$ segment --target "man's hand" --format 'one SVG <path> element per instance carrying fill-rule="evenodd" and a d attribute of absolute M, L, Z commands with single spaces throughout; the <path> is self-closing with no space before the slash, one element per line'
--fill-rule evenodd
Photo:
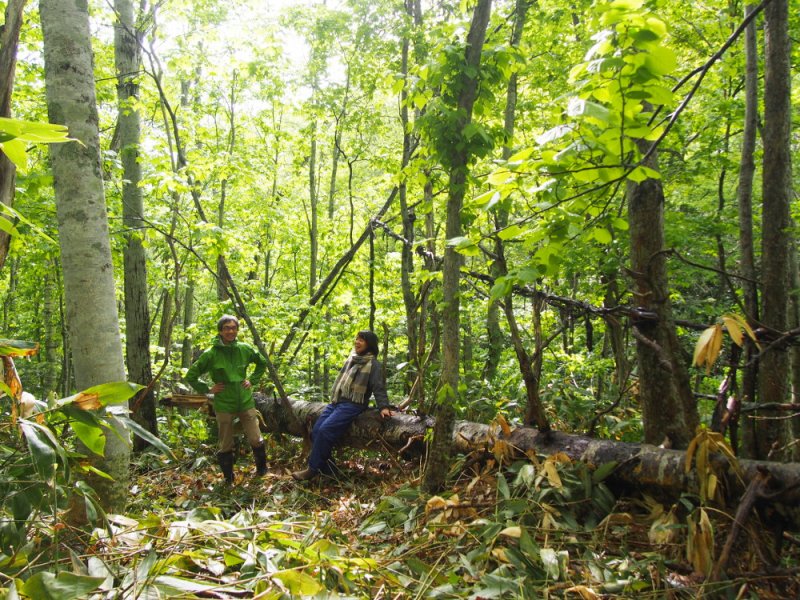
<path fill-rule="evenodd" d="M 385 419 L 386 418 L 393 416 L 394 413 L 395 412 L 388 408 L 382 408 L 380 412 L 381 417 Z"/>
<path fill-rule="evenodd" d="M 246 379 L 242 382 L 242 386 L 244 389 L 248 389 L 252 387 L 252 385 L 250 381 Z"/>
<path fill-rule="evenodd" d="M 225 384 L 223 383 L 215 383 L 210 389 L 211 394 L 216 394 L 224 390 L 225 388 Z"/>

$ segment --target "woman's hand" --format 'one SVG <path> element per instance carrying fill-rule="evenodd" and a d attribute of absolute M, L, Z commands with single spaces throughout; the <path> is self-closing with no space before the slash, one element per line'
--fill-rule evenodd
<path fill-rule="evenodd" d="M 386 407 L 381 409 L 380 414 L 382 418 L 385 418 L 393 416 L 394 412 L 390 408 Z"/>
<path fill-rule="evenodd" d="M 242 382 L 242 386 L 244 389 L 248 389 L 252 387 L 252 385 L 250 381 L 246 379 Z"/>
<path fill-rule="evenodd" d="M 215 383 L 210 389 L 211 394 L 216 394 L 224 390 L 225 388 L 225 384 L 223 383 Z"/>

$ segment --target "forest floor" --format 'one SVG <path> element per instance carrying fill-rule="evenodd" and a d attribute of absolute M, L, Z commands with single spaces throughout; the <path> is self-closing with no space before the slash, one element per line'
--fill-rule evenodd
<path fill-rule="evenodd" d="M 214 462 L 213 447 L 204 442 L 180 452 L 176 463 L 149 453 L 140 457 L 127 515 L 132 521 L 119 525 L 121 531 L 149 531 L 147 538 L 131 537 L 130 545 L 145 544 L 158 559 L 150 580 L 161 592 L 182 597 L 335 598 L 615 598 L 800 598 L 800 539 L 785 534 L 782 553 L 775 566 L 767 567 L 771 536 L 760 527 L 752 527 L 738 538 L 724 574 L 712 585 L 699 572 L 712 568 L 727 538 L 734 509 L 700 505 L 695 497 L 664 504 L 650 497 L 615 498 L 598 477 L 564 457 L 536 458 L 499 466 L 492 457 L 460 457 L 451 468 L 451 487 L 434 498 L 420 491 L 422 467 L 417 463 L 401 463 L 387 457 L 344 449 L 337 450 L 341 476 L 297 484 L 290 472 L 304 467 L 301 444 L 285 437 L 282 441 L 268 440 L 269 473 L 257 479 L 249 452 L 238 454 L 235 486 L 225 486 Z"/>

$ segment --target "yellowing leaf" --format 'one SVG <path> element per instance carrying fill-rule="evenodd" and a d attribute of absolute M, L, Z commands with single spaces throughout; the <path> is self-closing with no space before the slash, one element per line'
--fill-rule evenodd
<path fill-rule="evenodd" d="M 717 324 L 704 330 L 697 342 L 694 353 L 693 364 L 696 366 L 706 365 L 706 371 L 709 372 L 711 367 L 718 357 L 722 343 L 722 327 Z"/>
<path fill-rule="evenodd" d="M 518 539 L 521 537 L 521 528 L 518 526 L 511 526 L 506 528 L 499 532 L 498 536 L 504 536 L 513 538 Z"/>
<path fill-rule="evenodd" d="M 96 410 L 102 407 L 102 405 L 99 399 L 99 394 L 93 393 L 89 394 L 83 393 L 78 393 L 73 400 L 74 405 L 83 410 Z"/>
<path fill-rule="evenodd" d="M 590 588 L 586 586 L 582 585 L 578 585 L 569 588 L 564 591 L 569 592 L 578 593 L 583 600 L 597 600 L 601 597 Z"/>
<path fill-rule="evenodd" d="M 498 414 L 495 419 L 495 420 L 500 427 L 502 431 L 505 436 L 509 436 L 511 433 L 511 429 L 506 419 L 502 414 Z"/>
<path fill-rule="evenodd" d="M 563 484 L 562 483 L 554 462 L 549 459 L 545 461 L 544 466 L 545 473 L 549 482 L 551 486 L 558 489 L 562 488 Z"/>
<path fill-rule="evenodd" d="M 722 320 L 731 338 L 737 345 L 741 347 L 743 343 L 743 332 L 737 320 L 728 315 L 723 315 Z"/>
<path fill-rule="evenodd" d="M 506 563 L 510 562 L 506 556 L 505 549 L 498 547 L 492 548 L 491 554 L 494 558 L 500 562 Z"/>
<path fill-rule="evenodd" d="M 301 571 L 286 569 L 288 570 L 279 571 L 272 574 L 272 578 L 276 579 L 284 585 L 292 596 L 313 596 L 323 590 L 324 586 L 316 579 Z"/>

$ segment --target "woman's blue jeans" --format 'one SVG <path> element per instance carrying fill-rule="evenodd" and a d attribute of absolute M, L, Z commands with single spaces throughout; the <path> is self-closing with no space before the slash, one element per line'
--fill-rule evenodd
<path fill-rule="evenodd" d="M 330 404 L 325 407 L 312 428 L 312 447 L 307 464 L 312 469 L 330 475 L 332 465 L 330 458 L 335 445 L 347 431 L 351 423 L 366 409 L 365 405 L 348 402 L 341 402 L 334 404 Z"/>

